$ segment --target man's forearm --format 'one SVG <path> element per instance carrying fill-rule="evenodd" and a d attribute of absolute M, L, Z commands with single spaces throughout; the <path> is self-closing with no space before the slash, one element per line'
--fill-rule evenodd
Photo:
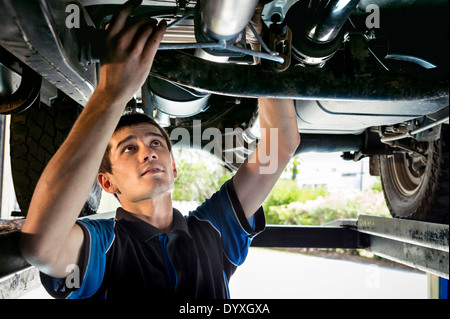
<path fill-rule="evenodd" d="M 124 102 L 110 101 L 107 93 L 100 90 L 96 90 L 73 127 L 67 138 L 47 165 L 36 187 L 22 232 L 33 235 L 33 245 L 55 254 L 61 243 L 66 237 L 73 226 L 88 196 L 96 177 L 101 160 L 109 140 L 120 117 L 124 108 Z"/>
<path fill-rule="evenodd" d="M 258 100 L 259 104 L 259 117 L 261 132 L 265 132 L 265 140 L 261 139 L 258 145 L 264 146 L 268 151 L 267 153 L 273 161 L 281 161 L 280 169 L 283 170 L 285 166 L 294 153 L 300 141 L 300 136 L 298 130 L 297 118 L 294 105 L 293 100 L 289 99 L 275 99 L 261 98 Z M 271 128 L 273 133 L 276 131 L 276 136 L 271 136 Z M 276 145 L 271 144 L 276 143 Z"/>
<path fill-rule="evenodd" d="M 259 98 L 259 117 L 261 132 L 261 136 L 256 149 L 239 169 L 233 179 L 236 192 L 246 215 L 248 219 L 260 206 L 270 192 L 294 153 L 299 144 L 300 140 L 293 100 L 265 99 Z"/>

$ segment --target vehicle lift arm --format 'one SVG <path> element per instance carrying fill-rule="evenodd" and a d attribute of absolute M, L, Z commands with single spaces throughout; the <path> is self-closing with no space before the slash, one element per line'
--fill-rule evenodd
<path fill-rule="evenodd" d="M 381 257 L 448 279 L 449 275 L 449 226 L 447 225 L 402 219 L 379 217 L 367 215 L 361 215 L 356 219 L 347 219 L 337 220 L 322 226 L 283 226 L 269 225 L 263 233 L 253 239 L 252 246 L 258 247 L 321 248 L 334 248 L 353 249 L 364 248 Z"/>

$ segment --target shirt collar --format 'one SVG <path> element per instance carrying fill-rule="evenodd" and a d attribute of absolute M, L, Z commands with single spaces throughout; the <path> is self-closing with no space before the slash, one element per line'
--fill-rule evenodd
<path fill-rule="evenodd" d="M 141 241 L 147 241 L 159 235 L 164 234 L 164 232 L 158 228 L 142 220 L 120 207 L 116 210 L 116 221 L 119 222 L 129 228 L 135 236 L 136 235 Z M 169 235 L 173 233 L 179 232 L 183 232 L 190 236 L 187 225 L 187 222 L 183 215 L 177 209 L 173 208 L 173 221 L 171 231 L 170 229 Z"/>

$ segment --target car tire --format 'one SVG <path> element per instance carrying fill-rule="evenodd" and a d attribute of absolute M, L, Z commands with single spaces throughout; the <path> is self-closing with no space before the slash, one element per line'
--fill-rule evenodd
<path fill-rule="evenodd" d="M 11 167 L 16 197 L 20 208 L 20 212 L 15 212 L 15 216 L 26 216 L 35 187 L 44 169 L 48 162 L 67 136 L 80 112 L 80 106 L 67 97 L 58 98 L 53 102 L 51 107 L 38 101 L 26 111 L 16 114 L 11 115 L 10 136 L 10 147 Z M 97 210 L 100 202 L 101 194 L 101 187 L 96 180 L 95 180 L 89 197 L 80 213 L 80 217 L 94 214 Z"/>
<path fill-rule="evenodd" d="M 449 224 L 449 160 L 448 137 L 448 125 L 443 124 L 441 131 L 441 138 L 433 142 L 429 142 L 426 157 L 422 160 L 416 156 L 410 156 L 407 154 L 398 154 L 379 157 L 379 168 L 383 191 L 386 203 L 393 217 L 431 222 L 445 224 Z"/>

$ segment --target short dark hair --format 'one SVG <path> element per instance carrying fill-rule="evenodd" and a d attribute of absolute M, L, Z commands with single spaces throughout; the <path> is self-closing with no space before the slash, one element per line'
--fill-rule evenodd
<path fill-rule="evenodd" d="M 167 144 L 168 148 L 171 153 L 172 149 L 172 145 L 168 134 L 153 118 L 148 115 L 144 113 L 127 113 L 129 114 L 122 115 L 114 131 L 115 134 L 121 128 L 139 124 L 143 123 L 147 123 L 153 125 L 158 128 L 165 140 Z M 103 157 L 99 170 L 99 173 L 106 173 L 104 172 L 112 173 L 112 167 L 110 159 L 110 154 L 111 146 L 109 142 Z"/>

